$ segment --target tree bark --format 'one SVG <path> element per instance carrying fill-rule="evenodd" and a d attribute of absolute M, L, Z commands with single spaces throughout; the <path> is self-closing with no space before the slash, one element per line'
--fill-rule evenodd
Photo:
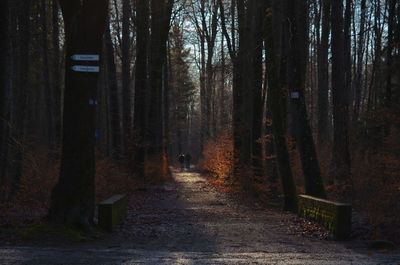
<path fill-rule="evenodd" d="M 289 33 L 289 45 L 287 69 L 288 85 L 290 93 L 290 103 L 292 114 L 292 123 L 294 128 L 296 143 L 298 145 L 305 181 L 305 190 L 306 194 L 323 198 L 327 197 L 326 196 L 321 176 L 319 164 L 316 152 L 311 128 L 309 123 L 305 100 L 305 85 L 307 64 L 308 52 L 308 18 L 303 14 L 308 14 L 308 8 L 306 3 L 302 0 L 298 0 L 287 4 L 287 17 L 285 30 Z"/>
<path fill-rule="evenodd" d="M 349 187 L 351 178 L 349 144 L 349 134 L 348 130 L 349 122 L 349 116 L 348 91 L 346 91 L 345 77 L 344 64 L 345 60 L 344 45 L 343 5 L 342 1 L 332 1 L 332 83 L 333 109 L 334 131 L 333 151 L 332 164 L 332 172 L 337 185 Z M 343 194 L 343 199 L 347 199 L 348 194 Z"/>
<path fill-rule="evenodd" d="M 134 173 L 138 179 L 144 179 L 145 175 L 144 167 L 145 159 L 145 145 L 146 109 L 146 103 L 147 99 L 146 94 L 148 90 L 147 78 L 148 74 L 148 54 L 149 32 L 149 0 L 139 0 L 137 8 L 137 46 L 136 53 L 135 86 L 134 123 L 134 138 L 133 140 L 135 144 L 134 157 Z"/>
<path fill-rule="evenodd" d="M 15 96 L 12 103 L 14 107 L 14 117 L 11 122 L 14 126 L 11 137 L 17 140 L 18 143 L 23 143 L 25 136 L 25 125 L 27 111 L 26 111 L 28 99 L 28 90 L 26 86 L 29 80 L 30 60 L 29 52 L 31 41 L 30 19 L 31 9 L 31 0 L 24 1 L 22 0 L 18 2 L 18 43 L 19 41 L 16 74 L 17 75 Z M 16 145 L 15 150 L 9 153 L 12 162 L 10 174 L 12 178 L 11 197 L 15 196 L 20 184 L 20 180 L 22 175 L 23 154 L 22 145 Z"/>
<path fill-rule="evenodd" d="M 122 143 L 121 121 L 119 95 L 117 75 L 117 71 L 114 52 L 115 52 L 110 30 L 111 25 L 108 25 L 105 32 L 105 41 L 107 57 L 107 71 L 109 95 L 110 99 L 110 105 L 111 141 L 111 154 L 114 159 L 119 159 L 122 151 L 121 147 Z"/>
<path fill-rule="evenodd" d="M 163 68 L 166 62 L 167 40 L 170 27 L 170 21 L 172 13 L 173 0 L 166 0 L 161 2 L 156 0 L 151 0 L 151 32 L 149 61 L 150 77 L 150 89 L 148 113 L 148 119 L 146 136 L 148 145 L 146 162 L 149 166 L 146 170 L 146 178 L 154 180 L 158 180 L 163 179 L 168 170 L 167 168 L 166 157 L 164 153 L 163 118 L 164 117 L 162 105 L 163 99 L 162 94 L 163 86 Z"/>
<path fill-rule="evenodd" d="M 131 4 L 130 0 L 122 0 L 122 40 L 121 46 L 122 76 L 123 114 L 123 134 L 124 138 L 125 153 L 129 155 L 130 145 L 131 141 L 132 123 L 131 111 L 132 107 L 131 96 L 132 98 L 131 79 L 131 63 L 130 40 L 130 28 L 131 8 Z"/>
<path fill-rule="evenodd" d="M 329 105 L 329 74 L 328 51 L 329 47 L 330 25 L 330 11 L 331 7 L 330 0 L 322 0 L 322 29 L 321 40 L 320 44 L 318 48 L 318 144 L 321 145 L 325 143 L 329 138 L 329 119 L 328 115 Z"/>
<path fill-rule="evenodd" d="M 361 101 L 363 84 L 363 71 L 362 73 L 364 63 L 365 37 L 366 12 L 367 10 L 366 4 L 366 0 L 361 0 L 360 6 L 361 10 L 360 21 L 360 25 L 358 41 L 357 58 L 357 62 L 355 78 L 354 83 L 354 105 L 352 121 L 358 122 L 361 105 Z"/>
<path fill-rule="evenodd" d="M 50 60 L 48 51 L 49 51 L 48 29 L 47 16 L 48 11 L 47 4 L 47 0 L 42 0 L 40 6 L 41 4 L 41 24 L 43 33 L 42 40 L 42 53 L 43 63 L 42 76 L 44 85 L 45 99 L 46 105 L 47 127 L 47 143 L 50 148 L 55 148 L 55 125 L 54 106 L 54 102 L 55 94 L 56 90 L 51 85 L 51 81 Z"/>
<path fill-rule="evenodd" d="M 5 129 L 5 111 L 7 80 L 7 57 L 9 41 L 8 38 L 8 15 L 9 9 L 8 4 L 8 0 L 0 0 L 0 55 L 0 155 L 0 185 L 4 184 L 4 178 L 2 170 L 6 159 L 2 156 L 6 155 L 3 151 L 5 146 L 5 140 L 4 138 L 6 130 Z M 1 196 L 0 197 L 1 202 Z"/>
<path fill-rule="evenodd" d="M 60 59 L 60 33 L 59 26 L 60 28 L 59 13 L 59 9 L 58 0 L 52 0 L 52 49 L 53 47 L 52 70 L 53 79 L 54 101 L 53 108 L 55 120 L 54 121 L 54 143 L 59 147 L 61 140 L 61 118 L 62 120 L 61 113 L 62 113 L 61 108 L 61 102 L 62 90 L 61 81 L 62 79 Z"/>
<path fill-rule="evenodd" d="M 276 155 L 278 170 L 282 185 L 284 196 L 284 207 L 286 210 L 297 211 L 297 193 L 292 174 L 286 140 L 286 132 L 284 122 L 286 113 L 283 102 L 286 101 L 285 93 L 283 93 L 281 72 L 282 74 L 282 48 L 281 43 L 282 37 L 282 25 L 284 18 L 282 15 L 285 7 L 284 7 L 282 2 L 278 0 L 274 0 L 267 14 L 266 38 L 267 50 L 268 48 L 267 58 L 269 65 L 268 70 L 269 74 L 268 101 L 268 106 L 270 106 L 272 115 L 272 123 Z"/>
<path fill-rule="evenodd" d="M 252 122 L 252 138 L 251 142 L 252 146 L 252 165 L 254 177 L 262 177 L 263 173 L 262 152 L 261 137 L 263 122 L 263 112 L 264 108 L 263 93 L 263 64 L 262 60 L 263 54 L 263 15 L 265 14 L 266 6 L 266 1 L 254 0 L 250 1 L 251 9 L 253 14 L 248 13 L 248 16 L 251 20 L 251 31 L 252 37 L 248 39 L 251 39 L 250 49 L 252 60 L 252 64 L 253 78 L 251 86 L 252 92 L 253 119 Z"/>
<path fill-rule="evenodd" d="M 93 223 L 95 204 L 95 108 L 94 104 L 97 89 L 98 73 L 75 72 L 72 68 L 73 66 L 87 63 L 72 61 L 72 56 L 78 54 L 92 54 L 101 55 L 102 47 L 102 40 L 107 18 L 108 0 L 59 0 L 62 11 L 65 25 L 66 49 L 65 92 L 64 101 L 62 153 L 60 175 L 58 182 L 52 192 L 51 203 L 48 216 L 50 221 L 58 223 L 76 226 L 83 228 L 89 228 Z M 98 66 L 99 62 L 93 64 Z"/>

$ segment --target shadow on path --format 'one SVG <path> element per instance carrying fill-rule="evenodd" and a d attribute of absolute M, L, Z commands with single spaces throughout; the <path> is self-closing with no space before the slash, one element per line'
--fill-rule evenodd
<path fill-rule="evenodd" d="M 291 232 L 285 219 L 293 217 L 278 211 L 246 206 L 237 200 L 214 190 L 200 174 L 193 172 L 183 172 L 173 171 L 173 180 L 163 185 L 150 187 L 147 191 L 137 192 L 131 195 L 130 199 L 127 219 L 116 232 L 97 242 L 82 244 L 71 247 L 16 247 L 0 248 L 0 264 L 28 264 L 32 265 L 59 264 L 181 264 L 236 264 L 339 265 L 350 264 L 359 265 L 370 265 L 375 264 L 400 265 L 400 255 L 394 253 L 369 255 L 365 250 L 357 249 L 355 241 L 345 244 L 335 242 L 304 238 Z"/>

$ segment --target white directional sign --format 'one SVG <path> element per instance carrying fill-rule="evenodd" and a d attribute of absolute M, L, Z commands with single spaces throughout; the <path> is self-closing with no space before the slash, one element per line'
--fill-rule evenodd
<path fill-rule="evenodd" d="M 300 92 L 296 91 L 292 92 L 291 93 L 291 98 L 294 99 L 299 99 L 300 97 Z"/>
<path fill-rule="evenodd" d="M 100 71 L 100 67 L 98 66 L 88 66 L 76 65 L 72 67 L 72 70 L 76 72 L 95 73 L 99 73 Z"/>
<path fill-rule="evenodd" d="M 71 57 L 73 59 L 71 60 L 78 61 L 98 61 L 100 60 L 100 56 L 99 55 L 91 54 L 76 54 Z"/>
<path fill-rule="evenodd" d="M 91 99 L 89 101 L 89 105 L 91 106 L 95 106 L 99 104 L 98 103 L 97 100 Z"/>

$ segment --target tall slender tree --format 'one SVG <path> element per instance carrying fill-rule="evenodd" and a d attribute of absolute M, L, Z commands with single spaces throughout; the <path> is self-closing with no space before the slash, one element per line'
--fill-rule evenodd
<path fill-rule="evenodd" d="M 331 4 L 330 3 L 331 0 L 321 0 L 322 16 L 322 29 L 321 38 L 318 49 L 318 115 L 318 144 L 320 145 L 324 144 L 329 137 L 329 120 L 328 116 L 329 104 L 329 68 L 328 57 L 329 47 L 330 25 Z"/>
<path fill-rule="evenodd" d="M 117 66 L 115 60 L 115 51 L 114 46 L 111 35 L 111 23 L 106 27 L 105 36 L 105 41 L 107 65 L 107 72 L 108 82 L 110 109 L 111 142 L 112 148 L 111 147 L 112 158 L 119 159 L 121 154 L 122 148 L 122 140 L 121 123 L 119 92 L 118 86 L 117 71 Z"/>
<path fill-rule="evenodd" d="M 134 172 L 139 179 L 144 179 L 145 175 L 144 167 L 145 161 L 145 147 L 144 143 L 145 139 L 146 113 L 146 105 L 148 86 L 147 75 L 148 77 L 148 56 L 149 34 L 149 0 L 139 0 L 137 4 L 137 41 L 136 43 L 137 47 L 136 51 L 135 92 L 134 117 L 134 140 L 135 144 L 134 157 Z"/>
<path fill-rule="evenodd" d="M 0 37 L 2 41 L 0 43 L 0 155 L 0 185 L 3 184 L 4 180 L 2 169 L 4 165 L 5 161 L 3 150 L 5 143 L 4 137 L 5 135 L 5 113 L 6 91 L 6 87 L 7 75 L 6 71 L 7 67 L 7 62 L 8 44 L 9 46 L 8 37 L 8 14 L 9 10 L 8 5 L 8 0 L 0 0 Z"/>
<path fill-rule="evenodd" d="M 346 91 L 345 76 L 345 69 L 344 65 L 345 59 L 344 24 L 343 11 L 343 1 L 332 1 L 332 85 L 333 107 L 334 134 L 333 141 L 332 171 L 336 183 L 342 185 L 349 185 L 351 178 L 350 162 L 349 143 L 349 104 L 348 91 Z M 344 193 L 343 197 L 348 197 Z"/>
<path fill-rule="evenodd" d="M 131 142 L 132 120 L 131 114 L 132 104 L 131 100 L 132 96 L 131 79 L 131 48 L 130 34 L 131 12 L 131 0 L 122 0 L 122 29 L 121 50 L 122 76 L 123 112 L 123 128 L 124 142 L 125 148 L 130 149 L 129 144 Z"/>

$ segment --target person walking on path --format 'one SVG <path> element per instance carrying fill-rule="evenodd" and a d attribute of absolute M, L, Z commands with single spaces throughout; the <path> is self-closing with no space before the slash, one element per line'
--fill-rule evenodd
<path fill-rule="evenodd" d="M 184 169 L 185 161 L 185 156 L 184 154 L 180 154 L 178 157 L 178 161 L 179 161 L 181 167 L 181 171 L 185 170 Z"/>
<path fill-rule="evenodd" d="M 185 166 L 187 170 L 190 170 L 191 158 L 191 156 L 188 152 L 185 156 Z"/>

